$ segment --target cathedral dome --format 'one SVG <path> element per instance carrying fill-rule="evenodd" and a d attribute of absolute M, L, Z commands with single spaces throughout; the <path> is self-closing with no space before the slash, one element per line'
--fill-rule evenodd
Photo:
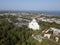
<path fill-rule="evenodd" d="M 34 30 L 39 30 L 40 27 L 36 20 L 37 19 L 34 19 L 29 23 L 28 27 Z"/>

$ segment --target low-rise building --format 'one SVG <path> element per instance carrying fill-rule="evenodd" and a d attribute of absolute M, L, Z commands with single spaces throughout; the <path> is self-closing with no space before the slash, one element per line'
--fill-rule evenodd
<path fill-rule="evenodd" d="M 46 36 L 49 40 L 52 35 L 55 39 L 57 43 L 59 41 L 60 33 L 60 29 L 54 28 L 50 27 L 52 28 L 47 29 L 49 30 L 42 31 L 44 35 L 45 38 Z M 52 34 L 52 32 L 53 32 L 53 33 Z M 52 37 L 52 39 L 53 39 L 53 38 Z"/>
<path fill-rule="evenodd" d="M 50 39 L 51 34 L 47 34 L 49 33 L 43 35 L 45 36 L 43 37 L 48 37 L 46 38 Z"/>

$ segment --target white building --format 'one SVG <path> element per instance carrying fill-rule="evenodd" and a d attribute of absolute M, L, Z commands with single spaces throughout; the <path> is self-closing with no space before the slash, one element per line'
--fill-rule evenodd
<path fill-rule="evenodd" d="M 60 29 L 55 28 L 51 28 L 53 31 L 53 35 L 56 36 L 60 36 Z"/>
<path fill-rule="evenodd" d="M 56 42 L 60 41 L 59 40 L 59 38 L 57 37 L 55 37 Z"/>
<path fill-rule="evenodd" d="M 55 38 L 56 42 L 60 41 L 59 40 L 60 34 L 60 29 L 54 28 L 52 28 L 51 26 L 50 31 L 52 30 L 53 31 L 53 35 Z M 52 35 L 47 32 L 50 30 L 48 30 L 44 32 L 48 34 L 44 34 L 44 37 L 48 37 L 49 40 L 50 36 Z"/>
<path fill-rule="evenodd" d="M 41 43 L 43 39 L 42 38 L 40 35 L 34 35 L 33 33 L 32 37 L 37 40 Z"/>
<path fill-rule="evenodd" d="M 55 22 L 58 24 L 60 24 L 60 19 L 57 19 Z"/>
<path fill-rule="evenodd" d="M 40 28 L 40 27 L 36 20 L 34 19 L 29 23 L 28 28 L 35 30 L 39 30 Z"/>
<path fill-rule="evenodd" d="M 48 37 L 46 38 L 50 39 L 51 34 L 44 34 L 44 37 Z"/>

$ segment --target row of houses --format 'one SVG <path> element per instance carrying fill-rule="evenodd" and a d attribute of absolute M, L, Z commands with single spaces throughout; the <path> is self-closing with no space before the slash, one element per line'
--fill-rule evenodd
<path fill-rule="evenodd" d="M 60 19 L 55 18 L 51 18 L 42 17 L 38 18 L 37 19 L 41 21 L 53 23 L 54 22 L 58 24 L 60 24 Z"/>
<path fill-rule="evenodd" d="M 56 41 L 57 43 L 59 41 L 60 35 L 60 29 L 54 28 L 50 27 L 52 28 L 50 28 L 46 30 L 42 31 L 44 37 L 47 37 L 49 40 L 52 36 L 52 40 L 54 38 Z"/>

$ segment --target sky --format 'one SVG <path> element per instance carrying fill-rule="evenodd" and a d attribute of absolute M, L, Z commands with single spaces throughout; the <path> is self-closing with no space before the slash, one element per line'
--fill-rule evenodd
<path fill-rule="evenodd" d="M 40 10 L 38 11 L 43 10 L 59 10 L 60 12 L 60 0 L 0 0 L 0 10 Z"/>

